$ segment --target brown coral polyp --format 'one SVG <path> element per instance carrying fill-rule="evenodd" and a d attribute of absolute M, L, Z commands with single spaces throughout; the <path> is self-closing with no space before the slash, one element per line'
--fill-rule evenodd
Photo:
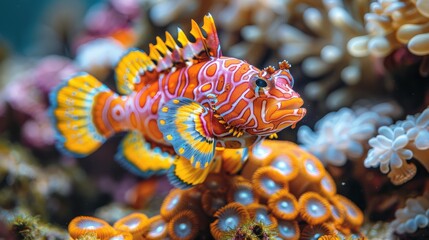
<path fill-rule="evenodd" d="M 173 239 L 184 240 L 188 240 L 195 239 L 196 235 L 198 234 L 199 226 L 198 218 L 196 214 L 192 211 L 188 210 L 185 210 L 180 212 L 171 219 L 168 223 L 168 228 L 167 226 L 169 236 Z"/>
<path fill-rule="evenodd" d="M 242 182 L 235 182 L 231 184 L 233 184 L 230 188 L 228 192 L 227 197 L 228 202 L 237 202 L 245 206 L 250 205 L 248 204 L 256 203 L 258 202 L 258 198 L 256 195 L 250 182 L 244 181 Z"/>
<path fill-rule="evenodd" d="M 206 190 L 202 195 L 201 200 L 201 204 L 203 209 L 205 213 L 209 215 L 213 215 L 219 209 L 227 204 L 227 200 L 225 194 L 223 193 L 218 192 L 214 192 Z"/>

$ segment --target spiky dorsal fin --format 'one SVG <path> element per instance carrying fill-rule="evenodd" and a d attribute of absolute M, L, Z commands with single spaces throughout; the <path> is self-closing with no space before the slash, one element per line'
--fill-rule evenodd
<path fill-rule="evenodd" d="M 211 57 L 221 57 L 220 46 L 213 17 L 209 14 L 204 17 L 203 27 L 201 27 L 193 20 L 191 20 L 191 28 L 190 33 L 196 41 L 191 42 L 182 29 L 178 28 L 178 33 L 177 40 L 181 46 L 180 48 L 177 43 L 170 34 L 166 31 L 166 39 L 164 43 L 160 38 L 157 38 L 157 43 L 154 47 L 150 49 L 150 53 L 149 55 L 153 60 L 157 62 L 157 70 L 160 72 L 169 71 L 174 67 L 186 66 L 186 64 L 192 64 L 198 62 L 204 61 Z M 203 30 L 207 34 L 204 36 Z M 160 59 L 158 55 L 162 55 Z"/>
<path fill-rule="evenodd" d="M 133 91 L 137 91 L 150 81 L 157 80 L 159 73 L 174 71 L 176 69 L 188 65 L 200 62 L 205 61 L 212 57 L 222 57 L 220 45 L 213 18 L 209 13 L 204 18 L 203 26 L 199 27 L 195 21 L 191 20 L 191 28 L 190 33 L 196 41 L 191 42 L 183 31 L 179 27 L 177 40 L 181 46 L 179 46 L 170 33 L 165 32 L 165 42 L 159 37 L 156 38 L 156 45 L 149 44 L 149 54 L 136 49 L 131 50 L 121 58 L 115 70 L 118 91 L 122 94 L 129 94 Z M 147 72 L 153 72 L 155 69 L 157 74 L 150 74 Z"/>

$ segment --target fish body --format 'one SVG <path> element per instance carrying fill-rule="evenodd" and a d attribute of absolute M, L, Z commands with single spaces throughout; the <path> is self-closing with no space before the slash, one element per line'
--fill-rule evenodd
<path fill-rule="evenodd" d="M 289 126 L 293 125 L 305 115 L 306 111 L 302 108 L 303 102 L 298 93 L 292 90 L 293 78 L 289 72 L 290 65 L 284 61 L 279 64 L 279 69 L 268 67 L 261 70 L 240 59 L 222 56 L 213 18 L 209 15 L 204 18 L 204 25 L 200 28 L 193 20 L 191 33 L 196 40 L 191 43 L 180 29 L 178 35 L 179 47 L 170 34 L 166 32 L 166 41 L 157 38 L 157 45 L 149 45 L 150 51 L 149 55 L 137 49 L 132 49 L 122 57 L 115 69 L 117 88 L 120 94 L 115 93 L 88 74 L 84 73 L 72 77 L 51 94 L 51 112 L 56 128 L 59 149 L 77 156 L 85 156 L 96 150 L 106 139 L 119 132 L 129 132 L 122 142 L 116 157 L 126 167 L 137 174 L 146 176 L 165 171 L 175 160 L 170 156 L 175 155 L 181 156 L 184 165 L 197 169 L 207 169 L 215 157 L 216 148 L 245 148 Z"/>

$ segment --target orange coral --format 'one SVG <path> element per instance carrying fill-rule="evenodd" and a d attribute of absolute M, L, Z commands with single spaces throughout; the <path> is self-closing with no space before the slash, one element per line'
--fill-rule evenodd
<path fill-rule="evenodd" d="M 358 233 L 363 221 L 363 215 L 360 209 L 352 202 L 346 198 L 337 194 L 335 184 L 318 159 L 300 148 L 296 145 L 288 142 L 266 140 L 250 152 L 249 159 L 241 174 L 230 175 L 219 168 L 214 172 L 209 173 L 205 181 L 199 185 L 186 190 L 172 189 L 162 204 L 159 215 L 152 217 L 147 221 L 143 236 L 147 239 L 184 239 L 207 238 L 206 234 L 210 232 L 215 239 L 220 239 L 230 236 L 240 235 L 241 226 L 250 222 L 261 223 L 268 229 L 275 231 L 281 239 L 303 239 L 318 236 L 334 237 L 338 233 L 344 234 L 346 238 L 351 234 Z"/>
<path fill-rule="evenodd" d="M 80 236 L 90 233 L 96 234 L 97 238 L 103 239 L 107 239 L 116 235 L 116 230 L 105 221 L 101 219 L 93 217 L 85 216 L 80 216 L 73 219 L 70 223 L 68 227 L 69 235 L 70 233 L 71 238 L 76 239 Z"/>
<path fill-rule="evenodd" d="M 285 183 L 282 173 L 276 169 L 272 167 L 262 167 L 257 170 L 254 174 L 252 178 L 252 182 L 254 186 L 256 193 L 257 193 L 262 197 L 266 199 L 267 199 L 273 194 L 274 194 L 280 190 L 285 187 Z"/>
<path fill-rule="evenodd" d="M 317 193 L 313 192 L 305 192 L 299 199 L 299 209 L 300 217 L 305 221 L 311 225 L 314 225 L 322 223 L 329 219 L 331 215 L 329 202 Z"/>
<path fill-rule="evenodd" d="M 193 211 L 187 210 L 185 210 L 180 212 L 171 219 L 168 224 L 168 232 L 169 236 L 173 239 L 188 240 L 195 239 L 195 238 L 198 233 L 198 225 L 199 225 L 197 216 Z"/>
<path fill-rule="evenodd" d="M 286 220 L 291 220 L 295 219 L 299 212 L 298 211 L 298 202 L 295 196 L 290 193 L 286 190 L 280 190 L 280 191 L 273 195 L 268 199 L 268 205 L 271 210 L 275 216 L 281 219 Z"/>
<path fill-rule="evenodd" d="M 213 215 L 217 219 L 212 223 L 210 225 L 210 230 L 212 234 L 216 239 L 220 239 L 224 234 L 231 230 L 237 229 L 241 225 L 250 219 L 249 213 L 247 211 L 245 207 L 238 203 L 230 203 L 219 210 Z"/>
<path fill-rule="evenodd" d="M 163 218 L 168 220 L 181 210 L 185 208 L 187 204 L 188 200 L 186 194 L 185 196 L 185 191 L 184 191 L 180 189 L 173 189 L 170 193 L 164 200 L 162 204 L 160 209 L 160 213 Z"/>
<path fill-rule="evenodd" d="M 116 230 L 126 232 L 130 232 L 128 233 L 132 234 L 132 239 L 142 239 L 142 236 L 147 226 L 148 221 L 148 217 L 144 214 L 140 213 L 133 213 L 129 215 L 122 218 L 115 222 L 113 226 Z"/>

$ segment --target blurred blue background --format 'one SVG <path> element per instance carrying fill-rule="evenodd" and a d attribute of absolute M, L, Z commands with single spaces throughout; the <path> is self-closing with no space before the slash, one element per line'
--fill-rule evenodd
<path fill-rule="evenodd" d="M 37 38 L 38 34 L 44 31 L 49 31 L 49 28 L 45 28 L 47 24 L 61 24 L 61 22 L 52 23 L 48 20 L 57 19 L 64 19 L 77 20 L 82 17 L 85 10 L 97 2 L 102 0 L 0 0 L 0 40 L 4 41 L 11 48 L 13 52 L 26 55 L 35 51 L 29 47 Z M 76 27 L 79 27 L 80 22 L 76 21 Z"/>

